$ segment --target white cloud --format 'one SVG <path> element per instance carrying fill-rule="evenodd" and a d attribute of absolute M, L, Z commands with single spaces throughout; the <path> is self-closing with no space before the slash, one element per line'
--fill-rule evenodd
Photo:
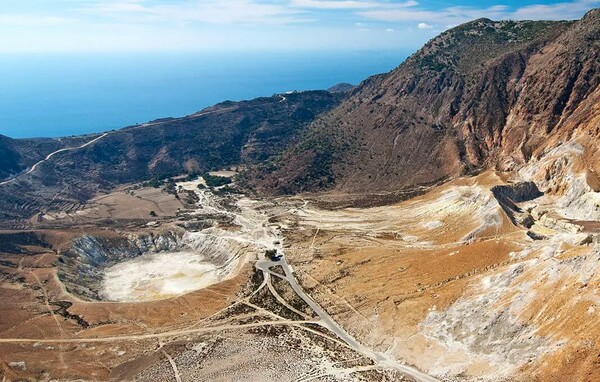
<path fill-rule="evenodd" d="M 359 13 L 361 16 L 375 20 L 390 22 L 415 22 L 421 20 L 423 22 L 431 25 L 436 24 L 458 24 L 481 17 L 500 18 L 505 14 L 497 9 L 478 9 L 466 7 L 452 7 L 434 11 L 417 8 L 401 8 L 381 10 L 367 10 Z"/>
<path fill-rule="evenodd" d="M 575 1 L 544 5 L 533 5 L 523 6 L 512 10 L 503 5 L 496 5 L 485 8 L 481 8 L 466 6 L 455 6 L 434 10 L 425 9 L 417 6 L 407 7 L 395 7 L 391 6 L 384 9 L 366 9 L 358 12 L 361 17 L 379 21 L 392 22 L 415 22 L 419 20 L 423 20 L 422 24 L 432 25 L 436 24 L 447 25 L 457 25 L 478 18 L 484 17 L 497 20 L 502 19 L 512 19 L 516 20 L 531 19 L 535 20 L 546 19 L 556 20 L 563 19 L 578 19 L 588 10 L 600 4 L 600 0 L 573 0 Z"/>
<path fill-rule="evenodd" d="M 93 12 L 108 14 L 114 14 L 132 12 L 146 12 L 147 8 L 142 4 L 144 0 L 131 0 L 115 1 L 108 0 L 104 1 L 100 1 L 89 5 L 87 9 Z"/>
<path fill-rule="evenodd" d="M 42 0 L 0 0 L 0 51 L 64 51 L 195 50 L 210 47 L 217 49 L 306 49 L 328 47 L 342 47 L 350 49 L 374 46 L 416 48 L 439 29 L 448 28 L 479 17 L 495 19 L 578 19 L 588 10 L 600 4 L 600 0 L 554 0 L 558 3 L 531 5 L 518 7 L 498 5 L 488 7 L 466 6 L 448 6 L 443 8 L 420 5 L 414 0 L 54 0 L 52 6 L 39 7 L 36 14 L 33 4 Z M 10 2 L 20 5 L 11 8 L 5 5 Z M 349 32 L 354 33 L 352 40 L 347 38 Z M 540 0 L 528 0 L 529 2 L 548 2 Z M 386 38 L 381 39 L 381 33 L 386 33 Z"/>
<path fill-rule="evenodd" d="M 0 25 L 5 26 L 30 27 L 48 26 L 50 27 L 63 25 L 75 21 L 68 18 L 56 16 L 41 16 L 22 14 L 0 14 Z"/>
<path fill-rule="evenodd" d="M 508 7 L 504 5 L 495 5 L 488 8 L 488 9 L 492 11 L 504 11 L 508 9 Z"/>
<path fill-rule="evenodd" d="M 576 19 L 580 18 L 583 13 L 596 6 L 600 5 L 600 0 L 577 0 L 579 1 L 556 3 L 556 4 L 524 6 L 511 13 L 510 18 L 515 19 L 549 19 L 553 20 Z"/>
<path fill-rule="evenodd" d="M 378 2 L 357 1 L 349 0 L 292 0 L 290 5 L 294 7 L 308 8 L 325 9 L 358 9 L 373 8 L 380 7 L 382 4 Z"/>
<path fill-rule="evenodd" d="M 417 5 L 418 4 L 415 0 L 410 0 L 400 3 L 390 3 L 386 1 L 375 1 L 353 0 L 291 0 L 290 5 L 297 7 L 321 9 L 350 9 L 348 10 L 357 9 L 380 8 L 393 6 L 394 7 L 408 7 Z"/>
<path fill-rule="evenodd" d="M 104 1 L 82 9 L 81 11 L 91 15 L 115 19 L 122 22 L 132 23 L 149 22 L 166 22 L 181 24 L 196 22 L 214 24 L 277 24 L 312 21 L 310 18 L 304 17 L 305 11 L 286 6 L 273 3 L 267 3 L 250 0 L 197 0 L 180 3 L 150 5 L 145 0 L 112 1 Z"/>

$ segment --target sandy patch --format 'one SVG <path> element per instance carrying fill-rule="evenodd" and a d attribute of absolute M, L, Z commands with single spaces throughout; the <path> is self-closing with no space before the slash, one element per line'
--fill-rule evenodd
<path fill-rule="evenodd" d="M 124 302 L 156 300 L 177 296 L 195 290 L 204 288 L 221 280 L 217 273 L 218 269 L 215 265 L 205 261 L 202 255 L 186 252 L 171 253 L 164 252 L 162 253 L 149 253 L 127 261 L 116 264 L 106 269 L 102 293 L 107 300 Z"/>

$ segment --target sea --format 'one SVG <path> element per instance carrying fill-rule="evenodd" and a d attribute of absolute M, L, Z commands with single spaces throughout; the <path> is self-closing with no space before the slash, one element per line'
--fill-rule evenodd
<path fill-rule="evenodd" d="M 342 82 L 357 84 L 371 75 L 388 72 L 399 65 L 412 52 L 402 51 L 364 51 L 245 52 L 177 53 L 146 54 L 134 53 L 109 54 L 105 53 L 85 54 L 30 54 L 0 55 L 0 134 L 15 138 L 68 136 L 107 131 L 159 118 L 184 116 L 225 100 L 242 100 L 291 91 L 325 89 Z"/>

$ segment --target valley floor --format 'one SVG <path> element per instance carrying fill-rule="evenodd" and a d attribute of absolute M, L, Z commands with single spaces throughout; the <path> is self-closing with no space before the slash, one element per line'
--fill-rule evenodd
<path fill-rule="evenodd" d="M 75 212 L 50 212 L 37 221 L 38 228 L 29 234 L 4 231 L 0 260 L 0 369 L 4 380 L 283 380 L 298 381 L 379 380 L 592 381 L 600 377 L 597 343 L 600 281 L 598 269 L 600 254 L 595 216 L 582 215 L 589 192 L 585 187 L 571 184 L 563 194 L 541 193 L 534 185 L 522 181 L 537 180 L 534 168 L 515 179 L 493 172 L 449 182 L 408 201 L 382 207 L 325 209 L 318 206 L 340 197 L 334 194 L 257 201 L 240 196 L 219 196 L 198 188 L 197 182 L 180 183 L 176 194 L 142 188 L 124 189 L 97 199 Z M 91 272 L 81 251 L 90 250 L 90 243 L 118 243 L 124 248 L 153 248 L 152 257 L 182 255 L 181 247 L 200 253 L 218 275 L 201 289 L 173 295 L 150 294 L 136 301 L 95 294 L 111 272 L 98 275 Z M 132 272 L 126 271 L 144 286 L 154 272 Z M 275 249 L 282 258 L 276 262 L 264 258 L 265 249 Z M 130 261 L 117 254 L 103 269 Z M 174 271 L 165 276 L 185 283 L 186 277 Z M 160 267 L 177 267 L 180 262 L 164 261 Z M 93 253 L 113 256 L 105 247 Z M 121 208 L 136 201 L 138 209 Z M 91 239 L 81 240 L 82 231 Z M 73 256 L 73 245 L 81 252 Z M 554 162 L 536 164 L 541 168 Z"/>

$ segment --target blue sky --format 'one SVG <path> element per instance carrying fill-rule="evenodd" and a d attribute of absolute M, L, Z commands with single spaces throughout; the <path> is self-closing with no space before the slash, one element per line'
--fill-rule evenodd
<path fill-rule="evenodd" d="M 600 0 L 551 1 L 547 0 L 463 0 L 457 1 L 397 0 L 51 0 L 0 0 L 0 53 L 31 52 L 143 52 L 186 51 L 292 50 L 333 49 L 414 49 L 443 30 L 474 18 L 485 17 L 493 19 L 578 19 L 591 8 L 600 6 Z"/>

